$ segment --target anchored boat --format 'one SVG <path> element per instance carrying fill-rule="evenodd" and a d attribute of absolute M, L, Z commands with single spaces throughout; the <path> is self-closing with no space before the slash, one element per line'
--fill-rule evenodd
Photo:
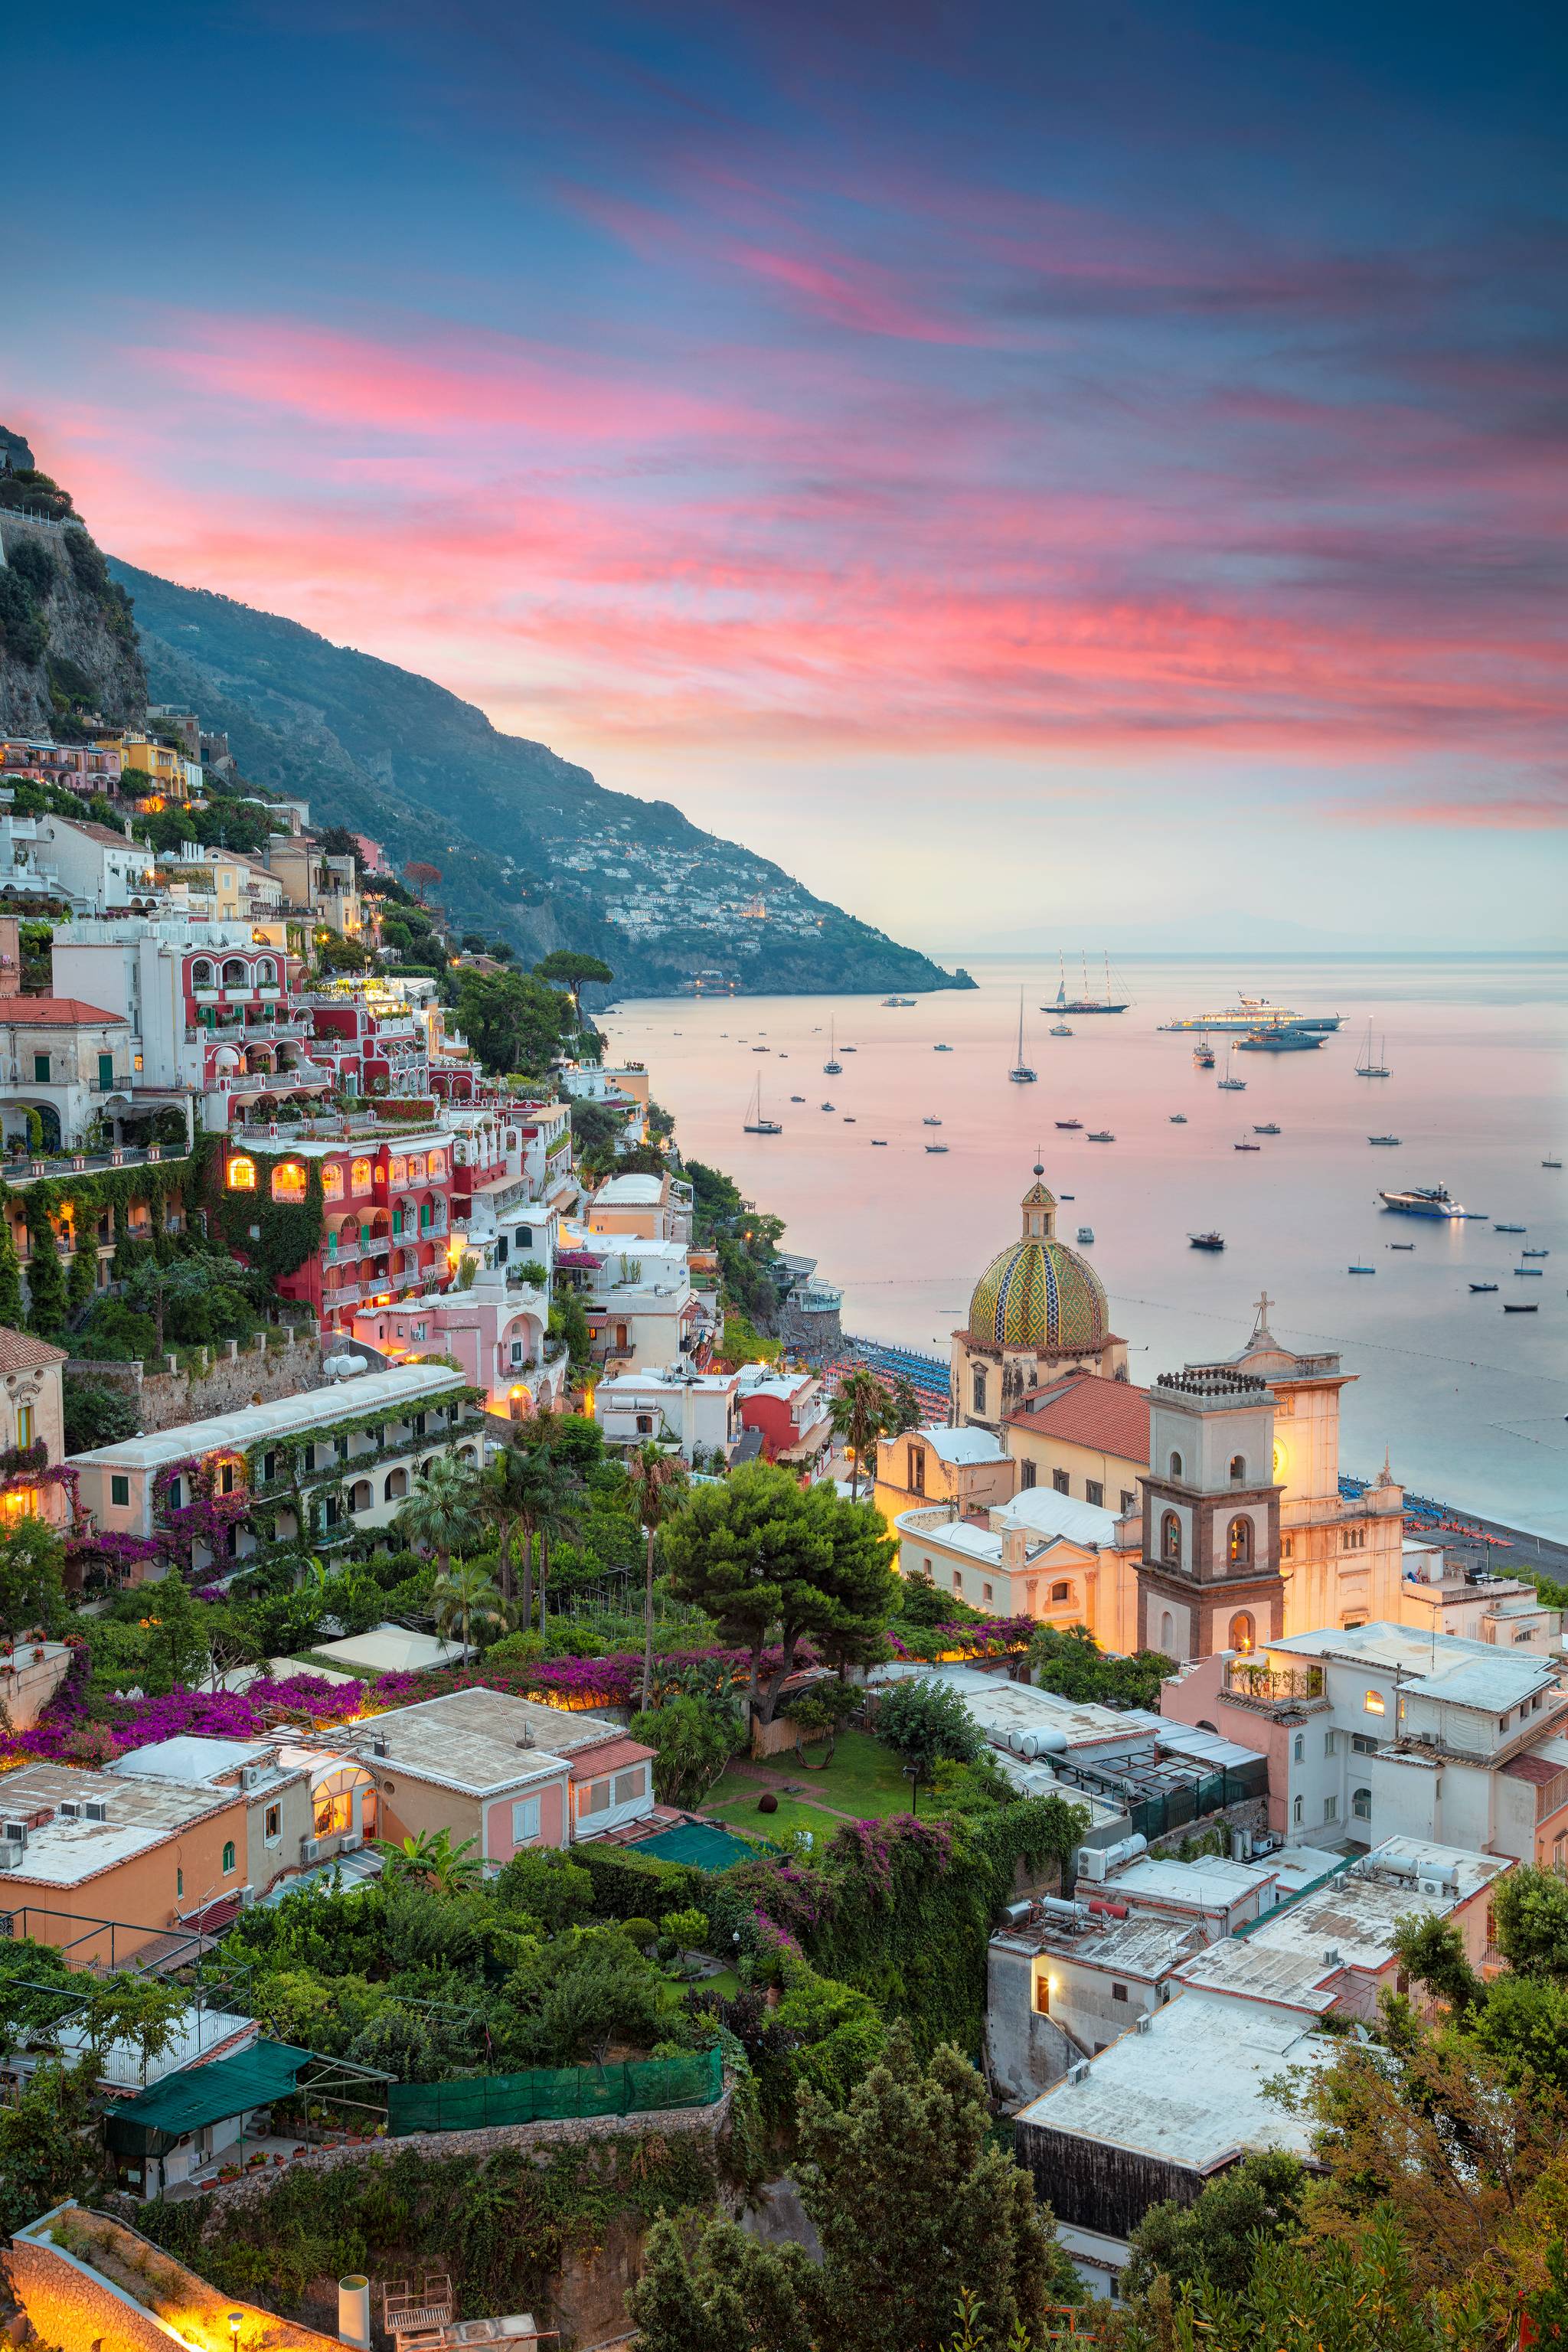
<path fill-rule="evenodd" d="M 1470 1213 L 1455 1201 L 1443 1185 L 1430 1187 L 1414 1187 L 1403 1192 L 1381 1191 L 1378 1196 L 1384 1208 L 1395 1213 L 1435 1219 L 1454 1220 L 1480 1218 L 1482 1213 Z"/>
<path fill-rule="evenodd" d="M 1021 987 L 1018 1025 L 1017 1057 L 1016 1062 L 1008 1073 L 1010 1082 L 1019 1084 L 1037 1083 L 1037 1073 L 1034 1068 L 1026 1065 L 1024 1059 L 1024 992 Z"/>
<path fill-rule="evenodd" d="M 761 1092 L 761 1076 L 758 1080 L 743 1127 L 743 1133 L 762 1135 L 778 1135 L 784 1131 L 781 1123 L 767 1117 L 763 1108 Z"/>
<path fill-rule="evenodd" d="M 1203 1234 L 1189 1234 L 1190 1247 L 1205 1252 L 1215 1253 L 1222 1252 L 1226 1246 L 1224 1237 L 1216 1230 Z"/>

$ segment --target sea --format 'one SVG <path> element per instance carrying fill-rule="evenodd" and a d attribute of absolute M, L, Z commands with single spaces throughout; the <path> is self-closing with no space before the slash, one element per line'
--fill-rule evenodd
<path fill-rule="evenodd" d="M 1113 967 L 1124 1013 L 1068 1016 L 1071 1037 L 1052 1037 L 1058 961 L 976 952 L 960 958 L 979 985 L 894 1009 L 865 995 L 628 1000 L 600 1018 L 615 1057 L 644 1061 L 684 1154 L 724 1170 L 844 1293 L 844 1331 L 946 1358 L 975 1280 L 1020 1228 L 1018 1202 L 1037 1162 L 1061 1202 L 1057 1231 L 1095 1264 L 1138 1381 L 1242 1348 L 1265 1292 L 1270 1328 L 1285 1344 L 1343 1356 L 1342 1469 L 1371 1477 L 1385 1460 L 1409 1489 L 1555 1540 L 1568 1539 L 1568 958 L 1544 955 L 1121 956 Z M 1234 1005 L 1239 991 L 1304 1013 L 1339 1013 L 1342 1026 L 1319 1052 L 1233 1056 L 1245 1093 L 1222 1092 L 1227 1041 L 1215 1036 L 1216 1069 L 1195 1068 L 1192 1036 L 1160 1034 L 1160 1024 Z M 1441 1184 L 1479 1216 L 1444 1224 L 1386 1213 L 1378 1190 Z M 742 1132 L 759 1078 L 763 1112 L 783 1123 L 773 1138 Z M 1033 1085 L 1011 1084 L 1020 1003 Z M 1369 1034 L 1385 1078 L 1358 1077 Z M 1190 1234 L 1220 1231 L 1224 1254 L 1200 1254 Z M 823 1075 L 833 1039 L 843 1075 Z"/>

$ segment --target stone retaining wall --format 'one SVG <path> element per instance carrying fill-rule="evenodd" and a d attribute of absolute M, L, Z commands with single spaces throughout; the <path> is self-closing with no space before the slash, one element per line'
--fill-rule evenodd
<path fill-rule="evenodd" d="M 181 1370 L 174 1356 L 165 1356 L 160 1368 L 139 1360 L 127 1362 L 71 1359 L 65 1367 L 67 1376 L 105 1383 L 125 1391 L 141 1412 L 143 1433 L 152 1434 L 191 1422 L 240 1410 L 257 1401 L 268 1402 L 321 1388 L 324 1383 L 320 1337 L 312 1325 L 285 1328 L 283 1346 L 268 1346 L 268 1333 L 259 1331 L 246 1348 L 234 1340 L 217 1343 L 210 1352 L 207 1371 L 201 1373 Z"/>
<path fill-rule="evenodd" d="M 237 2310 L 245 2315 L 240 2339 L 247 2351 L 264 2345 L 286 2352 L 335 2352 L 336 2339 L 285 2320 L 237 2298 L 226 2297 L 120 2219 L 105 2217 L 119 2246 L 181 2290 L 176 2301 L 184 2329 L 178 2328 L 110 2278 L 49 2239 L 50 2224 L 75 2210 L 74 2200 L 13 2237 L 6 2263 L 13 2291 L 39 2341 L 62 2352 L 189 2352 L 194 2313 Z M 97 2228 L 102 2221 L 83 2214 Z"/>
<path fill-rule="evenodd" d="M 228 2210 L 256 2201 L 281 2180 L 303 2170 L 325 2172 L 414 2150 L 430 2157 L 486 2158 L 502 2149 L 523 2149 L 542 2163 L 559 2147 L 586 2146 L 607 2137 L 702 2132 L 719 2139 L 728 2126 L 732 2088 L 728 2084 L 720 2099 L 710 2105 L 613 2116 L 548 2120 L 526 2125 L 489 2126 L 476 2130 L 416 2133 L 359 2145 L 315 2150 L 292 2160 L 285 2169 L 258 2170 L 228 2183 L 178 2185 L 167 2193 L 172 2201 L 209 2194 L 215 2202 L 203 2231 L 204 2239 L 221 2237 Z"/>

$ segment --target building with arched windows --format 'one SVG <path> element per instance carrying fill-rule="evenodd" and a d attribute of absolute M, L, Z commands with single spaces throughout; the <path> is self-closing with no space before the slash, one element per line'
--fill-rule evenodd
<path fill-rule="evenodd" d="M 997 1432 L 1026 1394 L 1055 1377 L 1077 1370 L 1124 1381 L 1127 1375 L 1125 1343 L 1111 1331 L 1106 1292 L 1089 1262 L 1057 1237 L 1057 1202 L 1037 1165 L 1034 1182 L 1022 1197 L 1020 1236 L 995 1255 L 974 1286 L 966 1323 L 952 1335 L 952 1418 L 956 1425 L 973 1424 Z"/>

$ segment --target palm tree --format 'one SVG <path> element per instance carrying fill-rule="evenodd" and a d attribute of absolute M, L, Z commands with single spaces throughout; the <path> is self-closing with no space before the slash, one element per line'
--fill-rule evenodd
<path fill-rule="evenodd" d="M 834 1433 L 849 1447 L 852 1456 L 852 1499 L 858 1501 L 860 1469 L 866 1452 L 887 1429 L 889 1400 L 881 1383 L 867 1369 L 859 1368 L 846 1374 L 829 1410 Z"/>
<path fill-rule="evenodd" d="M 546 1560 L 550 1535 L 566 1532 L 563 1475 L 544 1444 L 510 1444 L 492 1462 L 485 1474 L 488 1514 L 498 1526 L 506 1518 L 503 1590 L 511 1597 L 510 1543 L 511 1528 L 521 1529 L 523 1538 L 521 1622 L 525 1629 L 531 1624 L 533 1611 L 533 1566 L 535 1538 L 540 1539 L 542 1570 Z"/>
<path fill-rule="evenodd" d="M 653 1588 L 658 1529 L 677 1497 L 672 1490 L 685 1480 L 682 1463 L 650 1442 L 644 1444 L 627 1462 L 627 1476 L 633 1500 L 647 1536 L 645 1586 L 645 1640 L 640 1706 L 645 1712 L 651 1705 L 653 1640 Z"/>
<path fill-rule="evenodd" d="M 509 1606 L 515 1598 L 515 1579 L 511 1552 L 512 1533 L 524 1515 L 530 1481 L 529 1454 L 514 1440 L 502 1446 L 479 1475 L 480 1508 L 487 1522 L 496 1530 L 498 1579 L 502 1595 Z"/>
<path fill-rule="evenodd" d="M 469 1464 L 450 1454 L 435 1459 L 416 1483 L 392 1524 L 410 1545 L 434 1553 L 442 1577 L 449 1571 L 452 1553 L 474 1538 L 480 1529 L 479 1475 Z"/>
<path fill-rule="evenodd" d="M 384 1858 L 384 1875 L 390 1879 L 420 1878 L 442 1894 L 464 1892 L 479 1879 L 483 1864 L 471 1852 L 478 1841 L 471 1836 L 454 1849 L 449 1831 L 444 1828 L 436 1833 L 421 1832 L 399 1843 L 377 1839 L 375 1846 Z"/>
<path fill-rule="evenodd" d="M 569 1540 L 578 1534 L 582 1522 L 583 1484 L 570 1466 L 548 1456 L 552 1484 L 541 1501 L 536 1521 L 540 1548 L 539 1609 L 541 1633 L 545 1630 L 546 1598 L 550 1561 L 550 1546 L 552 1540 Z"/>
<path fill-rule="evenodd" d="M 465 1654 L 470 1646 L 471 1622 L 504 1623 L 504 1606 L 501 1594 L 478 1564 L 459 1561 L 437 1575 L 431 1596 L 432 1614 L 437 1630 L 446 1639 L 455 1625 L 460 1626 Z"/>

